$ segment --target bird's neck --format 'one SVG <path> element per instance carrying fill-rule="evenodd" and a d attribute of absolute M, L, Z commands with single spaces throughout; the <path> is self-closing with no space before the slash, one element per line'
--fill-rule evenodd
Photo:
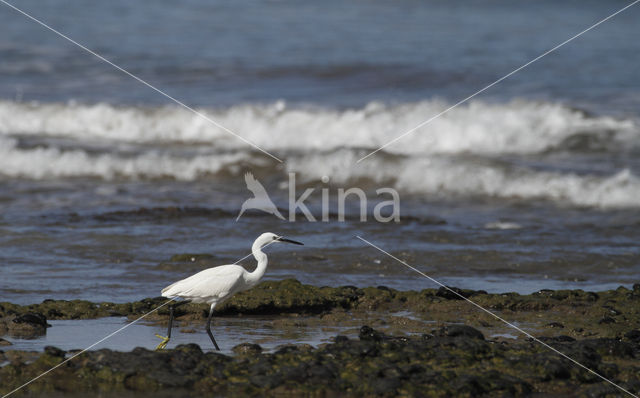
<path fill-rule="evenodd" d="M 252 286 L 257 284 L 262 278 L 266 272 L 267 266 L 268 261 L 267 256 L 261 249 L 261 245 L 254 244 L 252 248 L 252 253 L 257 261 L 257 265 L 256 269 L 252 272 L 248 273 L 246 280 Z"/>

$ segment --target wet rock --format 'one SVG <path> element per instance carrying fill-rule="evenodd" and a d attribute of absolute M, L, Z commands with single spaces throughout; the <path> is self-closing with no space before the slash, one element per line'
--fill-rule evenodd
<path fill-rule="evenodd" d="M 464 298 L 468 298 L 473 296 L 477 294 L 486 294 L 486 291 L 477 291 L 472 290 L 460 289 L 456 287 L 440 287 L 435 295 L 449 300 L 463 300 Z"/>
<path fill-rule="evenodd" d="M 17 316 L 11 321 L 15 324 L 27 324 L 33 327 L 37 327 L 44 328 L 50 327 L 51 325 L 47 323 L 47 319 L 43 314 L 34 312 L 28 312 Z"/>
<path fill-rule="evenodd" d="M 335 337 L 334 340 L 335 343 L 344 343 L 349 341 L 349 338 L 347 336 L 339 335 Z"/>
<path fill-rule="evenodd" d="M 44 352 L 48 355 L 55 357 L 60 357 L 64 358 L 66 353 L 65 351 L 56 347 L 52 346 L 47 346 L 44 348 Z"/>
<path fill-rule="evenodd" d="M 269 354 L 247 349 L 247 355 L 226 356 L 213 352 L 204 353 L 194 346 L 181 346 L 158 353 L 142 349 L 121 353 L 104 350 L 85 353 L 57 370 L 52 382 L 34 383 L 33 391 L 95 391 L 97 385 L 111 391 L 131 389 L 149 394 L 169 387 L 185 395 L 220 396 L 278 394 L 286 395 L 355 396 L 395 395 L 444 397 L 476 393 L 487 396 L 523 396 L 531 386 L 533 395 L 580 396 L 599 379 L 533 341 L 518 339 L 503 339 L 499 342 L 484 340 L 484 336 L 512 333 L 508 328 L 462 300 L 439 295 L 435 288 L 417 292 L 378 287 L 359 288 L 348 286 L 336 288 L 305 285 L 295 280 L 265 282 L 251 290 L 235 296 L 219 311 L 230 316 L 237 314 L 273 314 L 273 328 L 286 330 L 332 327 L 344 334 L 317 348 L 286 345 Z M 501 311 L 505 319 L 518 321 L 543 335 L 541 340 L 589 367 L 617 381 L 630 383 L 640 372 L 635 362 L 640 355 L 640 330 L 632 329 L 640 323 L 637 307 L 640 290 L 616 289 L 595 293 L 578 290 L 544 291 L 532 295 L 496 294 L 459 290 L 485 308 Z M 16 317 L 30 312 L 43 314 L 47 319 L 84 319 L 114 315 L 136 318 L 164 303 L 165 298 L 151 298 L 129 303 L 93 303 L 85 301 L 46 300 L 42 303 L 22 306 L 10 303 L 0 303 L 0 336 Z M 0 368 L 0 393 L 26 380 L 27 375 L 44 371 L 63 359 L 49 350 L 46 354 L 2 354 L 9 365 Z M 207 308 L 206 304 L 185 304 L 176 311 L 180 328 L 201 330 Z M 148 320 L 166 325 L 169 312 L 164 308 L 148 316 Z M 597 323 L 604 315 L 619 319 L 614 323 Z M 433 328 L 433 322 L 450 326 L 424 334 Z M 544 326 L 560 324 L 565 328 Z"/>
<path fill-rule="evenodd" d="M 597 322 L 600 324 L 609 324 L 614 323 L 616 322 L 614 318 L 607 316 L 606 316 L 602 318 Z"/>
<path fill-rule="evenodd" d="M 251 355 L 258 354 L 262 352 L 262 350 L 261 346 L 257 344 L 247 343 L 243 343 L 233 347 L 232 350 L 235 353 L 241 355 Z"/>
<path fill-rule="evenodd" d="M 31 312 L 27 312 L 23 314 L 11 315 L 0 319 L 0 335 L 7 333 L 15 337 L 22 338 L 30 338 L 42 335 L 46 333 L 46 328 L 51 326 L 46 321 L 46 317 L 40 313 Z"/>
<path fill-rule="evenodd" d="M 623 313 L 610 305 L 605 305 L 602 307 L 606 309 L 608 314 L 612 316 L 615 316 L 620 315 Z"/>
<path fill-rule="evenodd" d="M 220 309 L 221 313 L 229 314 L 233 313 L 254 314 L 307 313 L 321 313 L 336 308 L 349 308 L 356 302 L 361 294 L 357 289 L 345 288 L 332 288 L 326 287 L 320 288 L 301 284 L 298 280 L 288 279 L 277 282 L 263 282 L 249 292 L 243 292 L 236 295 Z"/>
<path fill-rule="evenodd" d="M 430 396 L 439 397 L 462 396 L 578 396 L 592 394 L 599 380 L 589 378 L 585 371 L 536 343 L 516 340 L 499 344 L 484 341 L 476 330 L 465 325 L 452 325 L 428 339 L 389 335 L 369 327 L 361 327 L 361 339 L 350 339 L 338 336 L 331 342 L 316 349 L 290 345 L 281 347 L 273 353 L 262 354 L 253 344 L 242 344 L 243 352 L 252 354 L 230 357 L 213 352 L 203 353 L 197 345 L 190 344 L 159 352 L 138 348 L 129 353 L 106 350 L 87 352 L 57 370 L 54 377 L 43 377 L 40 383 L 33 383 L 25 388 L 31 396 L 49 396 L 56 392 L 92 393 L 99 384 L 101 392 L 121 393 L 128 390 L 151 395 L 163 390 L 170 390 L 173 395 L 196 396 L 271 396 L 278 395 L 301 396 Z M 631 383 L 635 371 L 627 371 L 629 358 L 624 367 L 612 362 L 629 357 L 628 344 L 611 339 L 591 339 L 572 341 L 560 337 L 551 344 L 618 383 Z M 49 346 L 45 353 L 36 358 L 14 351 L 8 359 L 12 364 L 0 368 L 1 392 L 6 392 L 61 360 L 64 351 Z"/>
<path fill-rule="evenodd" d="M 490 329 L 482 333 L 504 334 L 508 329 L 503 325 L 478 314 L 477 310 L 446 289 L 426 289 L 419 292 L 409 291 L 399 291 L 389 288 L 360 288 L 345 286 L 336 288 L 305 285 L 295 280 L 289 279 L 281 281 L 270 281 L 262 283 L 250 291 L 240 293 L 216 310 L 220 314 L 230 315 L 241 314 L 279 315 L 280 327 L 293 326 L 308 327 L 312 324 L 325 325 L 350 324 L 354 329 L 365 323 L 387 332 L 423 333 L 429 326 L 427 320 L 451 324 L 453 315 L 472 325 Z M 583 337 L 608 337 L 621 336 L 628 331 L 628 326 L 636 317 L 637 299 L 629 289 L 619 289 L 595 293 L 578 290 L 545 290 L 529 295 L 521 295 L 514 293 L 490 294 L 480 291 L 455 289 L 464 296 L 471 297 L 481 306 L 498 311 L 506 310 L 516 312 L 522 321 L 539 328 L 549 323 L 553 325 L 559 324 Z M 85 319 L 109 316 L 124 316 L 134 319 L 164 303 L 166 299 L 159 297 L 127 303 L 95 303 L 79 300 L 46 300 L 42 303 L 23 306 L 10 303 L 0 303 L 0 317 L 9 317 L 34 312 L 43 314 L 49 319 Z M 199 330 L 207 309 L 206 304 L 186 304 L 175 311 L 182 328 Z M 603 317 L 603 306 L 608 312 L 610 307 L 627 317 L 624 322 L 598 323 Z M 168 316 L 168 308 L 164 307 L 148 316 L 147 320 L 166 323 Z M 295 314 L 299 317 L 322 314 L 320 318 L 293 321 L 282 317 L 282 314 Z M 0 335 L 7 333 L 7 322 L 0 321 Z M 373 310 L 380 313 L 373 321 L 370 315 Z M 410 316 L 386 315 L 407 312 Z M 561 329 L 548 327 L 549 333 Z M 197 327 L 190 325 L 191 321 L 197 323 Z M 574 314 L 565 317 L 559 314 Z M 543 317 L 538 316 L 541 312 L 545 313 Z"/>
<path fill-rule="evenodd" d="M 359 335 L 359 339 L 363 341 L 374 341 L 378 342 L 381 341 L 385 341 L 406 342 L 408 338 L 401 336 L 388 336 L 383 333 L 373 329 L 366 325 L 360 328 Z"/>
<path fill-rule="evenodd" d="M 558 322 L 552 322 L 545 325 L 546 326 L 552 328 L 560 328 L 560 329 L 564 328 L 564 325 L 562 323 Z"/>
<path fill-rule="evenodd" d="M 591 386 L 584 391 L 583 397 L 588 398 L 610 398 L 623 396 L 620 390 L 614 386 L 608 383 L 600 383 L 594 386 Z"/>
<path fill-rule="evenodd" d="M 435 335 L 442 337 L 465 337 L 474 339 L 485 340 L 484 336 L 481 332 L 474 328 L 466 325 L 449 325 L 441 328 Z"/>
<path fill-rule="evenodd" d="M 640 342 L 640 330 L 636 329 L 628 331 L 624 335 L 625 337 L 630 340 L 637 343 Z"/>
<path fill-rule="evenodd" d="M 363 326 L 360 330 L 359 336 L 360 340 L 371 341 L 381 341 L 385 338 L 384 334 L 375 330 L 368 326 Z"/>
<path fill-rule="evenodd" d="M 5 339 L 1 338 L 0 339 L 0 346 L 9 346 L 13 344 Z"/>
<path fill-rule="evenodd" d="M 515 377 L 498 373 L 497 371 L 491 371 L 482 375 L 463 375 L 454 380 L 453 385 L 457 394 L 468 394 L 471 396 L 478 396 L 492 392 L 503 391 L 511 395 L 516 394 L 521 395 L 530 393 L 533 389 L 531 385 Z"/>
<path fill-rule="evenodd" d="M 544 336 L 536 337 L 540 340 L 546 343 L 563 342 L 571 342 L 576 341 L 576 339 L 570 336 L 564 335 L 560 335 L 558 336 Z"/>
<path fill-rule="evenodd" d="M 634 358 L 634 353 L 633 346 L 627 342 L 620 341 L 619 339 L 609 338 L 600 338 L 596 339 L 591 339 L 580 341 L 575 343 L 574 346 L 592 350 L 603 356 L 613 356 L 619 358 Z"/>
<path fill-rule="evenodd" d="M 276 355 L 280 354 L 284 354 L 294 352 L 313 351 L 314 349 L 315 348 L 311 345 L 307 344 L 285 344 L 287 345 L 278 346 L 276 349 L 275 353 Z M 338 336 L 335 338 L 339 337 L 341 336 Z"/>

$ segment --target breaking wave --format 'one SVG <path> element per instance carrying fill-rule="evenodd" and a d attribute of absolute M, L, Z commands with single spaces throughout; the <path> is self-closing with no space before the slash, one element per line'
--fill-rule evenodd
<path fill-rule="evenodd" d="M 7 178 L 27 178 L 34 179 L 84 177 L 107 179 L 120 178 L 129 179 L 172 178 L 180 180 L 196 180 L 204 176 L 222 174 L 240 175 L 243 169 L 272 167 L 274 172 L 296 171 L 303 181 L 312 181 L 326 175 L 335 182 L 352 184 L 364 180 L 388 184 L 405 192 L 434 195 L 486 196 L 527 200 L 544 199 L 582 206 L 609 207 L 637 207 L 640 194 L 640 179 L 629 169 L 611 169 L 604 172 L 587 172 L 569 169 L 537 168 L 503 160 L 509 157 L 542 159 L 550 153 L 576 154 L 596 152 L 614 158 L 618 151 L 630 151 L 638 145 L 640 133 L 636 120 L 591 115 L 559 104 L 524 101 L 497 104 L 475 102 L 456 108 L 357 165 L 358 159 L 451 105 L 445 102 L 431 101 L 393 105 L 372 103 L 361 109 L 290 108 L 282 102 L 265 105 L 240 105 L 224 109 L 199 109 L 208 117 L 285 161 L 284 169 L 266 156 L 227 132 L 186 110 L 176 107 L 122 107 L 105 104 L 45 104 L 2 101 L 0 105 L 0 174 Z"/>

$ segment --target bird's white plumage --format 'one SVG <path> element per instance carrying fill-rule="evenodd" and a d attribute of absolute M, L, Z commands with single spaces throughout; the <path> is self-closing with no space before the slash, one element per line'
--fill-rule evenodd
<path fill-rule="evenodd" d="M 195 303 L 219 304 L 234 294 L 238 292 L 249 288 L 245 282 L 244 275 L 247 271 L 241 266 L 234 264 L 230 264 L 206 269 L 187 278 L 176 282 L 162 290 L 162 295 L 169 298 L 180 297 L 190 300 Z"/>
<path fill-rule="evenodd" d="M 261 249 L 265 245 L 281 241 L 300 244 L 280 237 L 272 233 L 262 233 L 252 245 L 252 253 L 258 263 L 256 269 L 252 272 L 246 271 L 242 266 L 235 264 L 229 264 L 203 270 L 189 277 L 171 284 L 161 291 L 162 297 L 175 298 L 179 297 L 197 303 L 207 303 L 211 305 L 211 311 L 217 305 L 222 303 L 236 293 L 253 287 L 260 281 L 266 271 L 268 261 L 266 254 Z"/>
<path fill-rule="evenodd" d="M 267 265 L 267 256 L 261 249 L 266 245 L 278 242 L 285 242 L 302 245 L 302 243 L 283 238 L 273 233 L 262 233 L 252 245 L 252 253 L 257 261 L 257 268 L 252 272 L 247 272 L 242 266 L 235 264 L 229 264 L 203 270 L 189 277 L 172 284 L 161 290 L 162 296 L 174 299 L 179 297 L 197 303 L 208 303 L 210 306 L 206 329 L 209 336 L 216 349 L 220 350 L 210 329 L 211 320 L 214 308 L 238 292 L 252 288 L 260 281 L 266 271 Z M 173 319 L 173 306 L 170 306 L 170 318 L 167 336 L 155 335 L 163 340 L 157 347 L 157 349 L 165 348 L 170 339 Z"/>

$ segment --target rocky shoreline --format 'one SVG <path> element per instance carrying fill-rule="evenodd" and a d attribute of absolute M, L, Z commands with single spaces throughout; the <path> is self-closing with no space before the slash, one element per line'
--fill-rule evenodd
<path fill-rule="evenodd" d="M 129 393 L 135 396 L 160 396 L 167 391 L 193 393 L 204 396 L 246 395 L 341 396 L 520 396 L 524 395 L 611 397 L 623 395 L 620 390 L 511 328 L 445 289 L 427 289 L 420 291 L 398 291 L 386 288 L 320 287 L 304 285 L 293 279 L 276 282 L 265 282 L 252 290 L 235 296 L 217 313 L 224 316 L 269 315 L 274 328 L 292 329 L 341 325 L 347 328 L 329 343 L 314 347 L 292 343 L 267 352 L 251 342 L 237 345 L 232 356 L 202 351 L 196 344 L 182 345 L 159 353 L 140 348 L 128 352 L 102 350 L 86 352 L 25 388 L 25 392 L 43 396 L 54 394 L 68 395 L 99 391 L 103 395 Z M 621 288 L 597 293 L 578 290 L 553 291 L 545 290 L 530 295 L 488 294 L 482 291 L 455 290 L 461 294 L 518 326 L 586 366 L 626 388 L 636 392 L 640 389 L 640 284 L 631 289 Z M 0 335 L 45 333 L 48 319 L 86 319 L 110 316 L 125 316 L 134 319 L 164 303 L 167 299 L 156 298 L 123 304 L 52 300 L 25 306 L 0 302 Z M 14 351 L 0 346 L 0 393 L 6 393 L 74 354 L 50 346 L 43 352 Z M 207 305 L 189 304 L 178 308 L 178 326 L 203 325 Z M 167 308 L 163 308 L 148 316 L 151 322 L 167 324 Z"/>

